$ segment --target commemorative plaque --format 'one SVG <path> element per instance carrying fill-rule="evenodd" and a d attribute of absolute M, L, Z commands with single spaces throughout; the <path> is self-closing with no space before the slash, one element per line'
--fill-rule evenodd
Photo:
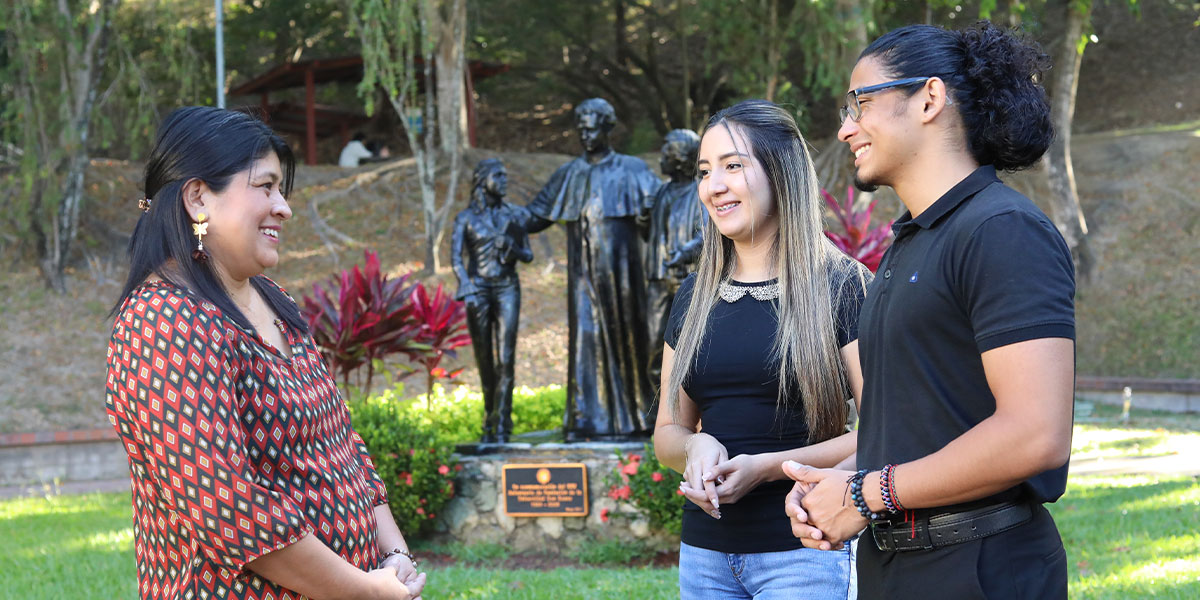
<path fill-rule="evenodd" d="M 503 481 L 505 513 L 510 516 L 540 517 L 545 516 L 585 517 L 588 513 L 588 502 L 586 465 L 582 463 L 556 463 L 552 464 L 507 464 L 503 466 Z"/>

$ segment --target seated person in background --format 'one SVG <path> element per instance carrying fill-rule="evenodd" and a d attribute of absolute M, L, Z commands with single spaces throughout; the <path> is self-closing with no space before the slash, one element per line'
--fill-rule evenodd
<path fill-rule="evenodd" d="M 371 162 L 381 162 L 389 158 L 391 154 L 389 146 L 384 142 L 376 139 L 366 143 L 366 148 L 371 152 L 372 156 L 361 160 L 360 164 Z"/>
<path fill-rule="evenodd" d="M 365 135 L 359 131 L 353 138 L 341 151 L 338 162 L 339 166 L 352 168 L 360 166 L 364 159 L 370 159 L 375 155 L 364 145 Z"/>

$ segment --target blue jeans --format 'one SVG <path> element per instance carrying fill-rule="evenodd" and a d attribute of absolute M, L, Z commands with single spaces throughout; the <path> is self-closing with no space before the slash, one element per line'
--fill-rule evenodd
<path fill-rule="evenodd" d="M 679 564 L 680 600 L 722 600 L 737 599 L 760 600 L 808 600 L 853 599 L 851 570 L 854 559 L 849 544 L 841 551 L 823 551 L 804 548 L 789 551 L 737 554 L 731 554 L 695 547 L 681 542 Z"/>

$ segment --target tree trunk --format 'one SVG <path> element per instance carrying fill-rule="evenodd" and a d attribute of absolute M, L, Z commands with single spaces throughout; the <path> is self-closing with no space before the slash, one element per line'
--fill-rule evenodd
<path fill-rule="evenodd" d="M 69 92 L 64 99 L 71 117 L 61 139 L 69 150 L 65 160 L 66 172 L 51 234 L 45 239 L 40 267 L 48 287 L 61 294 L 66 294 L 65 270 L 72 244 L 77 234 L 80 209 L 84 193 L 84 179 L 89 162 L 88 149 L 90 121 L 111 32 L 111 17 L 121 0 L 107 0 L 97 6 L 89 28 L 81 40 L 68 40 L 67 63 L 64 67 L 63 80 L 69 82 Z M 70 23 L 74 16 L 68 13 L 65 5 L 60 5 L 64 22 Z"/>
<path fill-rule="evenodd" d="M 1090 4 L 1081 12 L 1077 1 L 1061 0 L 1054 5 L 1064 18 L 1065 27 L 1051 73 L 1052 80 L 1051 117 L 1057 135 L 1044 158 L 1047 170 L 1052 217 L 1072 252 L 1078 280 L 1085 283 L 1094 275 L 1095 261 L 1087 238 L 1088 227 L 1079 203 L 1071 156 L 1071 132 L 1082 54 L 1079 42 L 1082 38 L 1084 25 L 1090 17 Z"/>
<path fill-rule="evenodd" d="M 779 67 L 781 59 L 781 39 L 782 35 L 779 30 L 778 15 L 778 0 L 768 0 L 768 11 L 766 48 L 767 58 L 767 79 L 765 93 L 765 100 L 774 102 L 779 80 Z"/>
<path fill-rule="evenodd" d="M 462 149 L 468 139 L 464 82 L 465 60 L 466 0 L 439 0 L 436 10 L 432 11 L 438 22 L 430 24 L 436 36 L 436 68 L 439 136 L 442 154 L 447 156 Z"/>

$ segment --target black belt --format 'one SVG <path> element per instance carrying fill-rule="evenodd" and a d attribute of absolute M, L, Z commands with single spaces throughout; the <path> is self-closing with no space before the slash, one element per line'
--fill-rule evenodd
<path fill-rule="evenodd" d="M 1011 529 L 1029 521 L 1033 515 L 1031 506 L 1027 503 L 1001 503 L 963 512 L 935 514 L 926 518 L 897 522 L 886 520 L 871 521 L 870 527 L 876 546 L 882 551 L 898 552 L 931 549 L 965 542 L 982 538 Z"/>

